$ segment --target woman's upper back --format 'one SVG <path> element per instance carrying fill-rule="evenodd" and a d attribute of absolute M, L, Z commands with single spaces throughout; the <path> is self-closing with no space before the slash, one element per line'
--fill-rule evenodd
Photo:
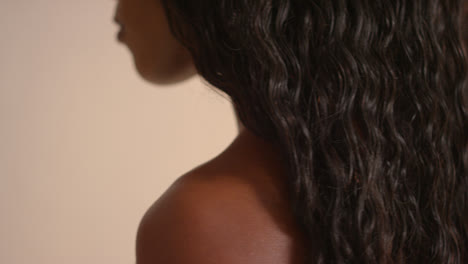
<path fill-rule="evenodd" d="M 294 222 L 288 206 L 285 189 L 279 174 L 278 165 L 264 159 L 268 154 L 260 155 L 251 149 L 243 149 L 243 143 L 239 143 L 212 160 L 183 175 L 148 209 L 139 226 L 137 237 L 137 264 L 154 263 L 169 263 L 173 264 L 184 263 L 251 263 L 288 264 L 302 263 L 304 240 Z"/>

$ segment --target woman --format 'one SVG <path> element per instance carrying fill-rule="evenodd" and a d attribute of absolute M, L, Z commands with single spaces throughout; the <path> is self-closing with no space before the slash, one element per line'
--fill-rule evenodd
<path fill-rule="evenodd" d="M 154 263 L 282 263 L 468 263 L 468 111 L 466 101 L 468 66 L 462 40 L 466 34 L 461 11 L 467 1 L 455 0 L 248 0 L 119 0 L 115 20 L 123 26 L 120 39 L 132 52 L 138 73 L 148 81 L 159 84 L 175 83 L 197 74 L 231 98 L 241 125 L 238 136 L 227 149 L 214 158 L 181 176 L 147 211 L 139 226 L 136 245 L 137 264 Z"/>

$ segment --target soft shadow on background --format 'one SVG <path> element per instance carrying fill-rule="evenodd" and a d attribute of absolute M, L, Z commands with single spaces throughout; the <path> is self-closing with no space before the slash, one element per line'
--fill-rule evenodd
<path fill-rule="evenodd" d="M 0 51 L 0 263 L 23 264 L 134 263 L 134 243 L 138 223 L 145 211 L 178 176 L 218 154 L 233 140 L 237 133 L 234 113 L 230 101 L 210 89 L 197 76 L 177 86 L 160 87 L 147 83 L 136 73 L 130 53 L 126 47 L 116 41 L 117 26 L 112 22 L 116 1 L 2 0 L 0 4 L 0 29 L 2 33 Z"/>

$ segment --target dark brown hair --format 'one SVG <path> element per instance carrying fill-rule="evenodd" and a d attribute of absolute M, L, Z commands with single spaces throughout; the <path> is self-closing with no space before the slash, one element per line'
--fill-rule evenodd
<path fill-rule="evenodd" d="M 199 74 L 209 83 L 229 95 L 246 127 L 278 147 L 288 170 L 287 181 L 291 203 L 297 223 L 310 240 L 307 263 L 357 263 L 361 264 L 412 263 L 468 264 L 468 115 L 466 98 L 468 67 L 462 39 L 467 33 L 466 22 L 462 22 L 462 11 L 467 1 L 455 0 L 205 0 L 196 1 L 162 0 L 173 33 L 190 51 Z"/>

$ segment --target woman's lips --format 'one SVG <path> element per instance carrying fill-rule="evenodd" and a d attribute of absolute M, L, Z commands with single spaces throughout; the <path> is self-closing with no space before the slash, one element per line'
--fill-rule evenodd
<path fill-rule="evenodd" d="M 117 35 L 117 37 L 119 41 L 123 41 L 124 40 L 125 28 L 124 24 L 121 21 L 117 15 L 115 17 L 114 15 L 114 20 L 120 27 L 120 29 Z"/>
<path fill-rule="evenodd" d="M 123 27 L 122 26 L 117 35 L 118 40 L 122 42 L 124 41 L 124 39 L 125 31 Z"/>
<path fill-rule="evenodd" d="M 121 25 L 122 23 L 117 13 L 115 14 L 114 15 L 114 20 L 117 24 Z"/>

